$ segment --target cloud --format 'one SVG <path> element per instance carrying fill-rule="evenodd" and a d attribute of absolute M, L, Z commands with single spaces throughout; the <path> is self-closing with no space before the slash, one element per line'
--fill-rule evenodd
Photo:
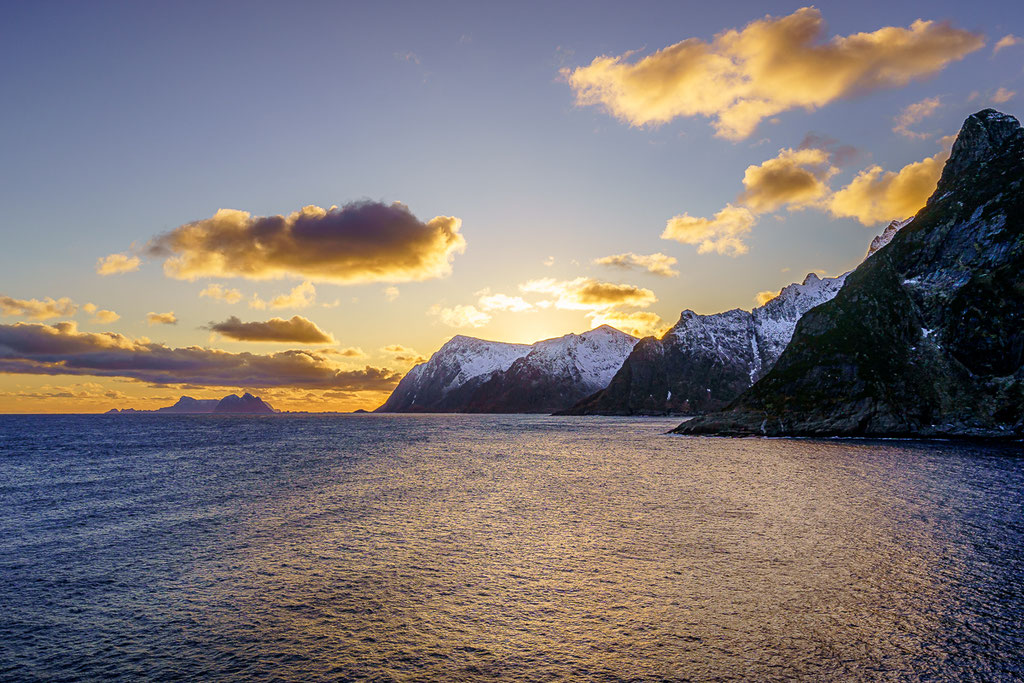
<path fill-rule="evenodd" d="M 401 375 L 389 369 L 370 367 L 354 370 L 340 368 L 326 354 L 305 350 L 292 350 L 269 354 L 237 353 L 199 347 L 174 348 L 144 340 L 134 340 L 117 333 L 81 333 L 73 322 L 60 322 L 51 325 L 35 323 L 0 324 L 0 373 L 124 377 L 158 385 L 189 384 L 200 386 L 261 388 L 268 387 L 284 387 L 354 391 L 384 391 L 394 387 Z"/>
<path fill-rule="evenodd" d="M 321 352 L 328 355 L 333 355 L 348 358 L 362 358 L 366 357 L 366 353 L 359 347 L 349 347 L 342 349 L 325 349 Z"/>
<path fill-rule="evenodd" d="M 92 318 L 92 323 L 102 323 L 104 324 L 114 322 L 122 317 L 112 310 L 104 309 L 99 310 L 96 310 Z"/>
<path fill-rule="evenodd" d="M 823 149 L 805 148 L 796 150 L 790 149 L 781 149 L 776 157 L 757 165 L 748 166 L 743 177 L 744 192 L 739 196 L 739 201 L 756 213 L 772 212 L 785 204 L 792 208 L 800 208 L 814 204 L 830 191 L 826 181 L 839 170 L 830 164 L 830 154 Z"/>
<path fill-rule="evenodd" d="M 850 183 L 833 194 L 828 202 L 828 210 L 836 217 L 854 217 L 866 226 L 915 215 L 934 191 L 949 153 L 947 149 L 931 157 L 906 165 L 897 172 L 887 171 L 876 165 L 861 171 Z"/>
<path fill-rule="evenodd" d="M 535 305 L 518 296 L 511 296 L 500 293 L 492 294 L 486 289 L 478 293 L 478 304 L 481 310 L 488 311 L 506 311 L 515 313 L 526 312 L 537 310 Z"/>
<path fill-rule="evenodd" d="M 435 304 L 427 312 L 435 316 L 445 325 L 457 328 L 471 328 L 482 327 L 491 321 L 492 317 L 488 313 L 478 310 L 474 305 L 456 305 L 452 307 L 445 307 Z"/>
<path fill-rule="evenodd" d="M 206 297 L 231 304 L 236 303 L 241 300 L 242 296 L 241 292 L 237 289 L 230 289 L 226 288 L 220 284 L 215 283 L 208 286 L 199 292 L 199 297 Z"/>
<path fill-rule="evenodd" d="M 124 253 L 115 253 L 98 259 L 96 267 L 96 272 L 101 275 L 109 275 L 130 272 L 138 270 L 141 262 L 139 258 L 135 256 L 130 256 Z"/>
<path fill-rule="evenodd" d="M 754 299 L 758 307 L 762 306 L 773 299 L 780 295 L 780 291 L 762 291 L 757 293 Z"/>
<path fill-rule="evenodd" d="M 394 344 L 380 348 L 381 352 L 390 356 L 394 362 L 409 364 L 417 364 L 425 362 L 427 359 L 415 350 L 411 348 L 398 344 Z"/>
<path fill-rule="evenodd" d="M 59 317 L 66 317 L 75 316 L 78 307 L 69 298 L 65 297 L 55 300 L 49 297 L 42 300 L 32 299 L 27 300 L 17 299 L 6 296 L 0 296 L 0 314 L 6 317 L 11 316 L 25 317 L 34 320 L 46 320 Z"/>
<path fill-rule="evenodd" d="M 657 253 L 646 255 L 628 252 L 594 259 L 593 264 L 604 265 L 624 269 L 636 269 L 643 270 L 656 275 L 667 277 L 678 276 L 680 272 L 670 267 L 677 263 L 677 259 L 661 253 Z"/>
<path fill-rule="evenodd" d="M 525 292 L 549 294 L 555 297 L 554 304 L 556 308 L 568 310 L 591 310 L 606 309 L 619 306 L 646 307 L 657 301 L 654 291 L 628 284 L 619 284 L 599 281 L 588 277 L 580 277 L 569 281 L 560 281 L 550 278 L 532 280 L 520 285 L 520 289 Z"/>
<path fill-rule="evenodd" d="M 248 342 L 267 342 L 284 343 L 291 342 L 305 344 L 334 344 L 336 339 L 320 329 L 314 322 L 297 315 L 288 320 L 276 317 L 266 321 L 243 322 L 235 315 L 222 322 L 210 324 L 209 329 L 230 340 Z"/>
<path fill-rule="evenodd" d="M 175 325 L 179 321 L 173 311 L 163 313 L 149 312 L 146 317 L 147 321 L 150 326 L 159 324 L 162 325 Z"/>
<path fill-rule="evenodd" d="M 994 55 L 1003 49 L 1017 45 L 1024 42 L 1021 38 L 1011 34 L 1008 34 L 997 41 L 993 48 L 992 54 Z"/>
<path fill-rule="evenodd" d="M 1009 90 L 1004 87 L 1000 87 L 992 97 L 992 102 L 999 104 L 1004 103 L 1014 98 L 1016 94 L 1016 91 Z"/>
<path fill-rule="evenodd" d="M 293 308 L 305 308 L 313 305 L 316 298 L 316 290 L 314 285 L 308 280 L 293 288 L 289 293 L 276 296 L 268 304 L 255 293 L 249 304 L 250 308 L 262 310 L 268 307 L 272 309 Z"/>
<path fill-rule="evenodd" d="M 396 300 L 400 296 L 400 292 L 398 288 L 394 286 L 388 286 L 383 291 L 386 300 L 390 302 Z"/>
<path fill-rule="evenodd" d="M 604 310 L 589 313 L 588 316 L 595 327 L 605 324 L 637 337 L 654 336 L 662 336 L 672 325 L 663 319 L 655 313 L 648 311 L 637 311 L 627 312 L 615 310 Z"/>
<path fill-rule="evenodd" d="M 825 24 L 818 9 L 806 7 L 784 17 L 766 16 L 738 30 L 727 30 L 717 34 L 711 42 L 692 37 L 636 60 L 631 53 L 596 57 L 589 65 L 561 71 L 575 94 L 577 106 L 600 105 L 617 118 L 635 126 L 664 123 L 679 117 L 702 116 L 712 117 L 717 136 L 737 140 L 749 137 L 761 120 L 798 107 L 811 111 L 838 99 L 898 86 L 935 74 L 950 63 L 984 46 L 982 35 L 952 27 L 949 23 L 917 20 L 908 28 L 884 27 L 872 32 L 833 37 L 825 42 Z"/>
<path fill-rule="evenodd" d="M 700 217 L 692 217 L 687 212 L 669 219 L 662 234 L 662 239 L 672 239 L 682 243 L 698 245 L 698 253 L 716 253 L 736 256 L 747 252 L 748 248 L 743 240 L 757 221 L 757 217 L 749 209 L 728 204 L 725 208 L 715 214 L 712 219 Z"/>
<path fill-rule="evenodd" d="M 464 251 L 466 241 L 460 233 L 461 220 L 441 215 L 422 223 L 401 203 L 386 204 L 364 201 L 327 209 L 308 206 L 287 216 L 254 217 L 243 211 L 221 209 L 213 217 L 186 224 L 153 239 L 146 247 L 147 253 L 164 259 L 164 272 L 168 277 L 190 280 L 203 277 L 242 277 L 255 280 L 292 277 L 313 281 L 345 284 L 425 280 L 449 275 L 453 256 Z"/>
<path fill-rule="evenodd" d="M 831 164 L 838 167 L 844 166 L 855 159 L 859 155 L 859 151 L 855 146 L 840 144 L 837 139 L 808 132 L 798 146 L 799 150 L 811 149 L 822 150 L 829 154 Z"/>
<path fill-rule="evenodd" d="M 940 98 L 932 97 L 910 104 L 901 111 L 894 120 L 896 124 L 892 130 L 897 133 L 906 137 L 924 139 L 930 137 L 930 133 L 920 133 L 912 131 L 909 127 L 932 115 L 941 105 Z"/>

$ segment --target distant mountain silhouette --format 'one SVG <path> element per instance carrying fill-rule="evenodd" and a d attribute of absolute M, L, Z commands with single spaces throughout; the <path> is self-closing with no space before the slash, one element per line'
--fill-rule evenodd
<path fill-rule="evenodd" d="M 219 399 L 197 399 L 187 396 L 183 396 L 173 405 L 154 410 L 118 409 L 112 409 L 106 412 L 113 414 L 131 414 L 138 413 L 161 414 L 270 414 L 278 412 L 261 399 L 249 393 L 245 393 L 241 396 L 231 394 Z"/>

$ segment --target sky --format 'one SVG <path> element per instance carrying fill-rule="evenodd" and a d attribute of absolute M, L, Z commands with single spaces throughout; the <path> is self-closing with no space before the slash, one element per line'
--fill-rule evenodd
<path fill-rule="evenodd" d="M 687 308 L 702 314 L 755 306 L 808 273 L 836 276 L 857 266 L 872 239 L 890 220 L 912 216 L 929 196 L 963 118 L 986 107 L 1024 115 L 1024 11 L 1018 2 L 722 3 L 671 2 L 405 3 L 8 3 L 0 30 L 0 204 L 0 412 L 98 412 L 113 408 L 152 409 L 185 394 L 204 399 L 249 390 L 284 410 L 349 410 L 379 406 L 403 373 L 457 333 L 507 342 L 534 342 L 607 323 L 638 336 L 662 333 Z"/>

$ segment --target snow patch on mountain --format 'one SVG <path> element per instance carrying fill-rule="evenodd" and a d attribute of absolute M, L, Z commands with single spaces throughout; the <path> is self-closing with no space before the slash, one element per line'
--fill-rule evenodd
<path fill-rule="evenodd" d="M 874 238 L 871 242 L 867 254 L 865 258 L 869 257 L 882 248 L 890 243 L 897 232 L 908 225 L 913 221 L 913 217 L 902 220 L 894 220 L 884 229 L 882 233 Z"/>

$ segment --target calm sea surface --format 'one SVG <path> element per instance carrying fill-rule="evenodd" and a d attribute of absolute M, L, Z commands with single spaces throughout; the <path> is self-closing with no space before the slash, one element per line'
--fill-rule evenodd
<path fill-rule="evenodd" d="M 16 680 L 547 680 L 906 679 L 1014 680 L 1024 678 L 1024 462 L 1020 448 L 932 443 L 683 438 L 663 435 L 678 420 L 499 416 L 354 416 L 190 417 L 138 416 L 0 416 L 0 680 Z"/>

